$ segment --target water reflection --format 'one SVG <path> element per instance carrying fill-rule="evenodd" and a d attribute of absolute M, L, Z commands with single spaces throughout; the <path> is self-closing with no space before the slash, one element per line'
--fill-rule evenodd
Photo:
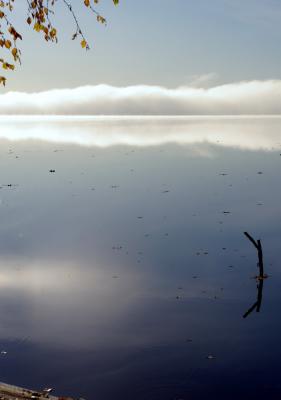
<path fill-rule="evenodd" d="M 261 279 L 259 279 L 257 285 L 257 300 L 246 312 L 243 316 L 243 318 L 245 318 L 255 310 L 257 311 L 255 312 L 260 312 L 261 307 L 262 303 L 263 289 L 263 282 L 265 282 Z"/>
<path fill-rule="evenodd" d="M 177 117 L 169 117 L 105 116 L 86 117 L 32 116 L 10 116 L 6 117 L 0 116 L 0 138 L 13 141 L 32 140 L 39 140 L 62 144 L 76 144 L 84 146 L 92 146 L 105 147 L 119 145 L 135 146 L 140 147 L 170 144 L 189 145 L 212 144 L 227 147 L 234 147 L 251 150 L 273 150 L 281 147 L 279 130 L 281 117 L 277 116 L 248 116 L 240 117 L 235 116 Z"/>
<path fill-rule="evenodd" d="M 25 121 L 17 120 L 0 122 L 0 315 L 0 346 L 7 354 L 0 355 L 1 380 L 19 385 L 41 388 L 47 386 L 55 387 L 61 393 L 105 400 L 113 398 L 132 399 L 201 399 L 207 397 L 216 399 L 257 398 L 279 395 L 280 345 L 281 324 L 278 318 L 278 305 L 281 300 L 279 263 L 280 211 L 280 138 L 281 119 L 171 119 L 102 119 L 93 121 L 85 119 Z M 241 319 L 241 315 L 248 306 L 252 271 L 253 248 L 240 234 L 247 229 L 255 236 L 262 233 L 268 271 L 275 278 L 268 280 L 266 298 L 260 318 Z M 258 300 L 263 292 L 260 284 Z M 263 373 L 263 383 L 258 379 Z"/>

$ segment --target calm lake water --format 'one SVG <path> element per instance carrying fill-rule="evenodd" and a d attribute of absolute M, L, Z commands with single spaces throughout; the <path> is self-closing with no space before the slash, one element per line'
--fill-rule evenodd
<path fill-rule="evenodd" d="M 56 393 L 96 400 L 280 399 L 281 385 L 281 320 L 280 316 L 281 290 L 280 252 L 281 246 L 281 118 L 224 117 L 152 118 L 101 117 L 95 118 L 5 118 L 0 118 L 0 378 L 3 382 L 34 388 L 55 387 Z M 242 317 L 257 299 L 257 251 L 243 234 L 244 230 L 263 242 L 265 271 L 270 277 L 264 281 L 261 310 Z"/>

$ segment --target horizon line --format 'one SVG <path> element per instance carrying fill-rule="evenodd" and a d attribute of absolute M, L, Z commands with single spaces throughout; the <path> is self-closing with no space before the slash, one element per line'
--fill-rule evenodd
<path fill-rule="evenodd" d="M 9 118 L 7 119 L 18 118 L 23 118 L 27 119 L 32 118 L 70 118 L 84 119 L 105 118 L 130 118 L 134 119 L 141 118 L 171 118 L 175 119 L 180 118 L 240 118 L 281 118 L 281 114 L 189 114 L 150 114 L 151 115 L 145 114 L 95 114 L 97 115 L 87 114 L 83 115 L 79 114 L 23 114 L 0 114 L 0 119 Z"/>

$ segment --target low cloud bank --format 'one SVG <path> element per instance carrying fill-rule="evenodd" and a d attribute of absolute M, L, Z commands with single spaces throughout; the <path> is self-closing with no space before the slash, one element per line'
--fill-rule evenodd
<path fill-rule="evenodd" d="M 281 114 L 281 80 L 269 80 L 265 81 L 253 81 L 228 84 L 206 89 L 191 87 L 180 87 L 175 90 L 157 86 L 147 86 L 143 85 L 124 87 L 115 87 L 107 85 L 86 86 L 73 89 L 59 89 L 36 93 L 11 92 L 0 95 L 0 115 L 240 115 Z"/>

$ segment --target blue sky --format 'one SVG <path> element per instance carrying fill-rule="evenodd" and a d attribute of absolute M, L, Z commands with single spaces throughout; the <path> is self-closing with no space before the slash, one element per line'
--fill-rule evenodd
<path fill-rule="evenodd" d="M 144 84 L 149 85 L 159 85 L 171 88 L 192 84 L 201 76 L 207 76 L 201 85 L 208 86 L 239 81 L 275 79 L 281 78 L 281 4 L 279 0 L 158 0 L 121 0 L 119 7 L 114 7 L 111 0 L 102 0 L 99 9 L 109 20 L 106 28 L 97 24 L 91 15 L 79 11 L 81 0 L 72 1 L 88 39 L 92 46 L 92 50 L 86 53 L 75 43 L 70 40 L 73 26 L 71 17 L 63 7 L 59 6 L 56 20 L 60 41 L 58 45 L 47 44 L 27 26 L 21 24 L 19 20 L 24 13 L 25 2 L 18 1 L 15 12 L 15 24 L 20 27 L 25 40 L 22 45 L 23 57 L 23 65 L 10 75 L 6 91 L 17 90 L 29 92 L 60 88 L 70 88 L 86 85 L 106 84 L 120 86 Z"/>

